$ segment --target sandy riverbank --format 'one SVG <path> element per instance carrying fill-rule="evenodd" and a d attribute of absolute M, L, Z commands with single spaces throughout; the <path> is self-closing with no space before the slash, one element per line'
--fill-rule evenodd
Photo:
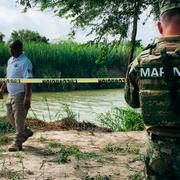
<path fill-rule="evenodd" d="M 16 177 L 20 179 L 41 180 L 43 179 L 48 180 L 67 180 L 93 180 L 93 178 L 99 180 L 107 180 L 111 179 L 115 180 L 138 179 L 142 179 L 144 166 L 143 161 L 143 154 L 145 151 L 145 144 L 147 141 L 146 133 L 144 131 L 140 132 L 122 132 L 118 133 L 104 132 L 94 132 L 70 130 L 68 131 L 37 131 L 28 141 L 24 143 L 24 151 L 20 152 L 7 152 L 8 145 L 1 146 L 0 159 L 0 179 L 6 179 Z"/>

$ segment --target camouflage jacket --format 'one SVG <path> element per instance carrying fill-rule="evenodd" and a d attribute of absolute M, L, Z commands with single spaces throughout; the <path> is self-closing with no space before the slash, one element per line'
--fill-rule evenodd
<path fill-rule="evenodd" d="M 125 92 L 125 99 L 126 101 L 131 107 L 136 108 L 142 107 L 143 108 L 142 104 L 142 100 L 141 96 L 142 88 L 139 75 L 140 73 L 139 66 L 145 62 L 146 64 L 150 63 L 148 64 L 152 63 L 152 59 L 153 59 L 153 63 L 157 58 L 157 62 L 159 60 L 161 51 L 166 48 L 168 54 L 172 54 L 176 52 L 178 50 L 180 50 L 180 36 L 168 36 L 170 37 L 165 37 L 159 38 L 156 44 L 148 46 L 148 47 L 144 49 L 142 53 L 130 64 L 128 70 L 126 79 Z M 151 86 L 150 83 L 152 81 L 148 81 L 150 87 Z M 154 115 L 158 114 L 159 113 L 154 113 Z M 165 123 L 164 126 L 166 126 L 167 125 Z M 159 86 L 162 86 L 160 83 Z M 167 124 L 168 127 L 170 125 L 168 124 Z M 147 125 L 150 127 L 152 126 Z"/>

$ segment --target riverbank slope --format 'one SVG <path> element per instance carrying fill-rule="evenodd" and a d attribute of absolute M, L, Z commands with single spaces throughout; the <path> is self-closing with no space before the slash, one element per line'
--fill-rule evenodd
<path fill-rule="evenodd" d="M 102 180 L 100 179 L 107 180 L 111 179 L 116 180 L 139 179 L 143 179 L 143 171 L 144 167 L 143 156 L 145 150 L 147 139 L 145 131 L 133 132 L 105 132 L 83 131 L 72 130 L 66 131 L 38 131 L 24 143 L 24 151 L 20 152 L 7 152 L 8 145 L 0 145 L 0 179 L 12 179 L 14 176 L 17 179 L 37 179 L 55 180 L 53 179 L 62 180 Z M 8 137 L 13 139 L 13 135 L 9 133 Z"/>

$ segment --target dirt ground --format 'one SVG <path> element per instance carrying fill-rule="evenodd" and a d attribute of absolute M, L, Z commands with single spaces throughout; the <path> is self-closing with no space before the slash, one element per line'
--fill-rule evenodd
<path fill-rule="evenodd" d="M 55 131 L 35 132 L 34 136 L 28 139 L 28 141 L 24 143 L 24 150 L 20 152 L 8 152 L 7 149 L 9 145 L 0 146 L 0 179 L 18 179 L 41 180 L 108 180 L 110 179 L 115 180 L 120 180 L 133 179 L 131 180 L 143 179 L 143 172 L 144 168 L 143 157 L 147 141 L 146 132 L 131 132 L 111 133 L 80 131 L 71 130 L 69 131 Z"/>

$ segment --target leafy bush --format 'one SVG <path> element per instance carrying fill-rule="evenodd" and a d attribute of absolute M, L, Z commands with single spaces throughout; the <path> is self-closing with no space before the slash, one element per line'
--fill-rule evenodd
<path fill-rule="evenodd" d="M 3 133 L 0 133 L 0 147 L 2 145 L 6 145 L 10 143 L 12 140 L 13 139 Z"/>
<path fill-rule="evenodd" d="M 117 132 L 124 131 L 135 131 L 144 130 L 144 127 L 141 114 L 140 113 L 136 111 L 131 109 L 114 107 L 112 110 L 105 113 L 101 113 L 98 117 L 97 119 L 105 126 L 112 129 L 112 130 Z"/>
<path fill-rule="evenodd" d="M 10 121 L 8 121 L 4 118 L 0 118 L 0 133 L 4 133 L 13 132 L 14 130 L 9 122 Z"/>

